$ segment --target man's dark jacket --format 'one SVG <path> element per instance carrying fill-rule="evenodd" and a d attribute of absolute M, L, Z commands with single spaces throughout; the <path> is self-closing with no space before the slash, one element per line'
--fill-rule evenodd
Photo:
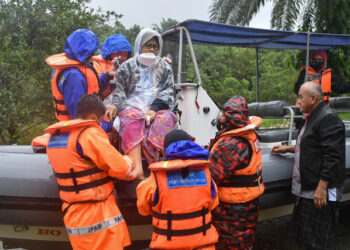
<path fill-rule="evenodd" d="M 307 118 L 307 124 L 300 143 L 300 170 L 302 190 L 314 190 L 316 189 L 320 179 L 328 182 L 328 188 L 341 187 L 344 181 L 345 169 L 345 131 L 344 124 L 334 111 L 324 102 L 322 102 L 313 110 Z"/>

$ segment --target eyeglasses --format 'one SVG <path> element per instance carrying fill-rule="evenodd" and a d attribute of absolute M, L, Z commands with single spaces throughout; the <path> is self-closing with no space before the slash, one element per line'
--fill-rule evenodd
<path fill-rule="evenodd" d="M 321 59 L 312 59 L 312 62 L 323 62 L 325 60 Z"/>
<path fill-rule="evenodd" d="M 150 44 L 146 44 L 143 46 L 147 49 L 159 50 L 157 49 L 159 49 L 158 45 L 154 44 L 155 45 Z"/>

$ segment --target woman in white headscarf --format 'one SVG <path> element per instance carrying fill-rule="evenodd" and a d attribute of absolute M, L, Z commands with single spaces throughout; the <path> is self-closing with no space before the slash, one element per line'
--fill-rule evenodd
<path fill-rule="evenodd" d="M 149 163 L 158 160 L 162 153 L 164 136 L 174 128 L 176 123 L 176 115 L 171 111 L 175 106 L 175 93 L 173 72 L 170 65 L 160 57 L 163 43 L 162 39 L 159 33 L 151 29 L 147 28 L 142 30 L 138 35 L 135 42 L 135 55 L 120 66 L 117 73 L 116 80 L 116 88 L 113 96 L 112 103 L 116 107 L 120 122 L 119 134 L 122 140 L 122 148 L 125 154 L 130 154 L 134 156 L 139 180 L 143 178 L 143 173 L 141 157 L 141 152 L 145 156 Z"/>

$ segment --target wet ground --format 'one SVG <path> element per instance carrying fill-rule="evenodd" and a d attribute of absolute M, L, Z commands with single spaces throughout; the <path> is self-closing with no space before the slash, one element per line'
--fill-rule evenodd
<path fill-rule="evenodd" d="M 288 232 L 291 216 L 290 216 L 286 216 L 261 222 L 258 225 L 257 230 L 256 241 L 254 245 L 254 250 L 299 250 L 295 243 L 290 241 L 288 237 Z M 339 221 L 336 229 L 335 236 L 335 250 L 350 250 L 350 203 L 342 204 L 340 211 Z"/>
<path fill-rule="evenodd" d="M 256 239 L 253 250 L 299 250 L 295 243 L 289 240 L 288 233 L 290 223 L 291 219 L 291 215 L 287 215 L 289 216 L 285 216 L 260 222 L 257 227 L 257 232 Z M 350 202 L 342 205 L 340 211 L 339 220 L 338 224 L 336 228 L 335 237 L 335 250 L 350 250 Z M 142 249 L 142 246 L 134 246 L 128 249 Z"/>

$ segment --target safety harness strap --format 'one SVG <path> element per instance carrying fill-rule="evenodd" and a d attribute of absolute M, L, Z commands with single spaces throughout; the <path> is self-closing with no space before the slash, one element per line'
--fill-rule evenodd
<path fill-rule="evenodd" d="M 80 191 L 95 187 L 100 186 L 112 181 L 113 179 L 109 176 L 106 177 L 102 179 L 86 183 L 82 184 L 77 184 L 76 180 L 74 177 L 73 180 L 74 185 L 70 186 L 57 185 L 61 191 L 71 192 L 74 192 L 79 193 L 79 191 Z"/>
<path fill-rule="evenodd" d="M 153 212 L 153 216 L 158 219 L 163 220 L 167 220 L 167 229 L 162 229 L 155 226 L 153 226 L 153 231 L 158 234 L 162 235 L 166 235 L 168 240 L 170 241 L 172 236 L 183 236 L 195 234 L 202 232 L 204 236 L 205 234 L 206 236 L 206 232 L 211 226 L 211 222 L 210 222 L 206 224 L 205 217 L 209 212 L 208 208 L 203 207 L 201 210 L 189 213 L 175 214 L 168 210 L 166 214 L 156 213 L 158 212 Z M 190 229 L 177 230 L 172 229 L 172 221 L 175 220 L 180 220 L 196 218 L 197 217 L 202 217 L 202 226 Z"/>
<path fill-rule="evenodd" d="M 329 102 L 330 94 L 332 93 L 328 92 L 324 92 L 324 100 L 329 106 Z"/>
<path fill-rule="evenodd" d="M 173 214 L 171 214 L 172 220 L 180 220 L 191 219 L 197 217 L 199 217 L 203 215 L 203 209 L 201 210 L 189 213 Z M 167 220 L 169 215 L 167 214 L 169 213 L 165 214 L 158 213 L 153 211 L 153 216 L 158 219 L 163 220 Z M 209 213 L 209 209 L 208 208 L 204 208 L 204 215 L 208 214 Z M 169 210 L 168 212 L 170 212 Z"/>
<path fill-rule="evenodd" d="M 171 237 L 174 236 L 184 236 L 196 234 L 203 232 L 206 232 L 211 226 L 211 222 L 209 222 L 209 223 L 199 227 L 190 229 L 176 230 L 161 229 L 157 227 L 154 226 L 153 228 L 153 232 L 158 234 L 161 235 L 165 235 L 167 236 L 167 240 L 171 240 Z M 204 233 L 203 233 L 204 235 L 206 234 Z"/>
<path fill-rule="evenodd" d="M 53 98 L 54 102 L 57 104 L 63 104 L 61 105 L 65 104 L 64 101 L 65 100 L 60 100 L 54 97 Z"/>
<path fill-rule="evenodd" d="M 258 174 L 246 175 L 232 175 L 229 180 L 230 181 L 224 182 L 223 182 L 217 185 L 219 187 L 253 187 L 261 185 L 263 182 L 261 171 L 260 171 L 256 173 Z"/>
<path fill-rule="evenodd" d="M 64 173 L 60 173 L 54 172 L 55 177 L 61 179 L 68 179 L 73 178 L 73 176 L 77 178 L 78 177 L 84 177 L 90 175 L 91 175 L 102 172 L 104 171 L 96 167 L 93 168 L 77 172 Z"/>
<path fill-rule="evenodd" d="M 60 110 L 55 107 L 54 109 L 57 114 L 62 115 L 67 115 L 68 117 L 69 113 L 67 110 Z"/>

